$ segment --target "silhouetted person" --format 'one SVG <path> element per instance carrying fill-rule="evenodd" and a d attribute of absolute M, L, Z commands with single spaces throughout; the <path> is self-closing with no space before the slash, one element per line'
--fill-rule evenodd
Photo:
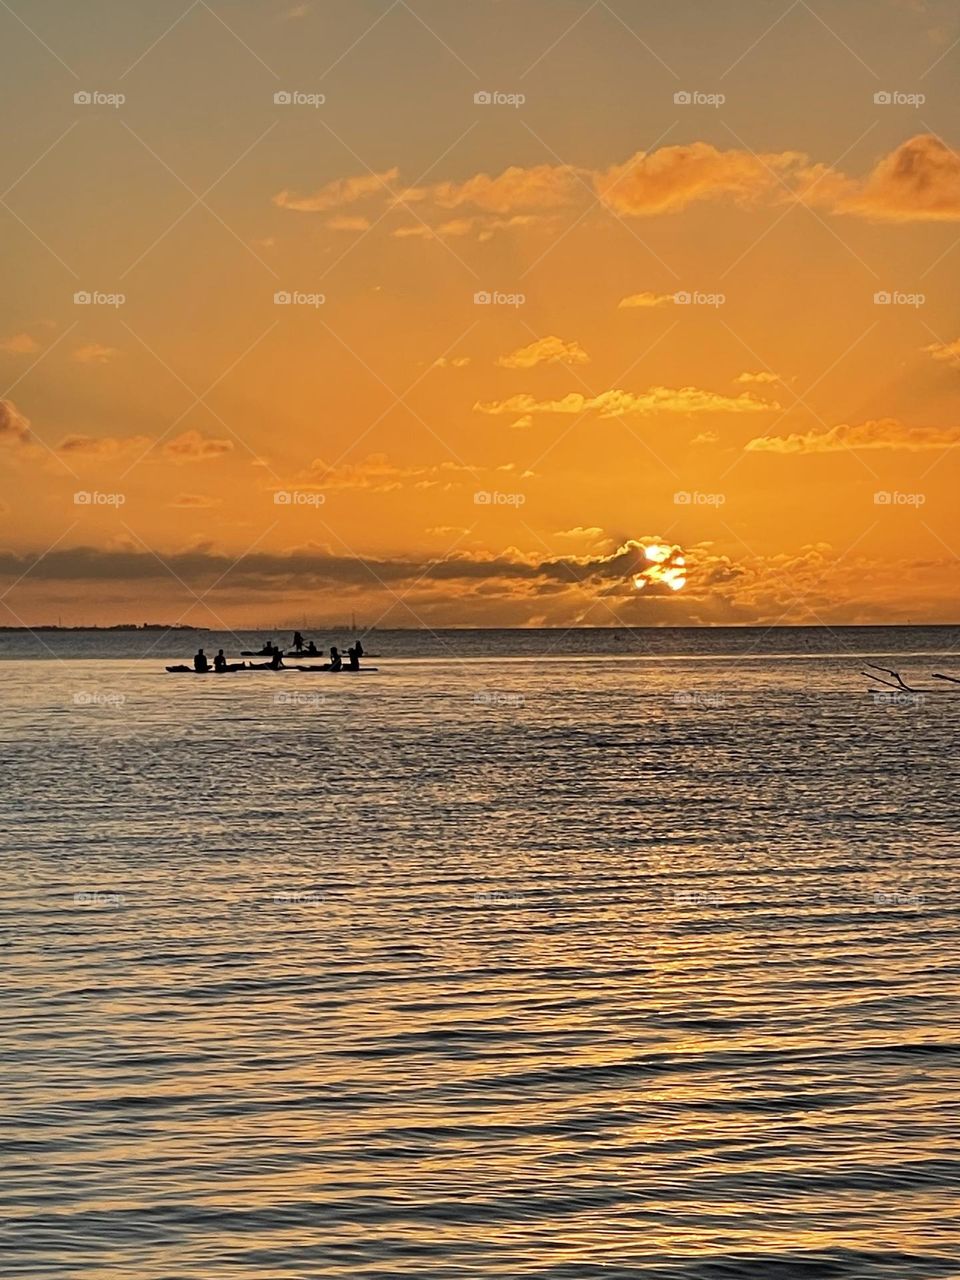
<path fill-rule="evenodd" d="M 202 648 L 201 648 L 195 656 L 194 660 L 194 671 L 204 673 L 209 671 L 209 662 Z"/>
<path fill-rule="evenodd" d="M 283 656 L 279 648 L 274 647 L 270 663 L 270 669 L 277 670 L 284 668 L 283 660 Z"/>
<path fill-rule="evenodd" d="M 360 669 L 360 648 L 359 643 L 355 646 L 348 647 L 348 665 L 350 670 L 357 671 Z"/>
<path fill-rule="evenodd" d="M 261 654 L 265 656 L 272 656 L 275 651 L 275 647 L 271 639 L 265 643 L 261 650 Z"/>
<path fill-rule="evenodd" d="M 319 656 L 319 651 L 314 641 L 311 640 L 306 651 L 308 655 L 313 656 Z"/>
<path fill-rule="evenodd" d="M 302 651 L 304 645 L 304 641 L 302 635 L 299 631 L 296 631 L 293 638 L 293 647 L 297 652 Z"/>
<path fill-rule="evenodd" d="M 343 663 L 342 658 L 336 646 L 332 646 L 330 650 L 330 667 L 331 671 L 338 672 L 342 670 Z"/>
<path fill-rule="evenodd" d="M 227 663 L 223 649 L 221 647 L 214 659 L 214 668 L 216 672 L 224 672 L 227 668 Z"/>
<path fill-rule="evenodd" d="M 354 646 L 358 659 L 364 657 L 364 652 L 361 640 L 358 638 Z"/>

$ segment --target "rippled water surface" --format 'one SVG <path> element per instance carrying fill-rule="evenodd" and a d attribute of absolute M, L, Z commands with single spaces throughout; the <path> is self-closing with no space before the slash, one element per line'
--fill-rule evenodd
<path fill-rule="evenodd" d="M 958 912 L 956 740 L 960 694 L 943 685 L 924 700 L 872 701 L 857 660 L 843 654 L 814 661 L 770 657 L 741 664 L 712 658 L 386 659 L 372 676 L 166 677 L 160 661 L 138 658 L 3 662 L 3 1006 L 0 1057 L 6 1116 L 0 1166 L 0 1212 L 8 1227 L 4 1275 L 95 1280 L 313 1280 L 322 1277 L 613 1277 L 909 1280 L 960 1275 L 956 1214 Z"/>

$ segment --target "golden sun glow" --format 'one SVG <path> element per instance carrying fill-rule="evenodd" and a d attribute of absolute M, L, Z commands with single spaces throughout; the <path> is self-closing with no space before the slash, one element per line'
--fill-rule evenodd
<path fill-rule="evenodd" d="M 641 591 L 654 584 L 665 586 L 675 592 L 682 590 L 687 584 L 686 561 L 684 556 L 677 547 L 662 543 L 652 543 L 644 546 L 644 557 L 649 563 L 646 567 L 634 575 L 633 583 L 636 590 Z"/>

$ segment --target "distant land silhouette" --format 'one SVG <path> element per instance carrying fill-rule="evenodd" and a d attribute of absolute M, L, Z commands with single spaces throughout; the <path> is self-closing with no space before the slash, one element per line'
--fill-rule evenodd
<path fill-rule="evenodd" d="M 33 626 L 0 626 L 0 633 L 19 632 L 75 632 L 79 631 L 106 632 L 152 632 L 156 631 L 209 632 L 210 628 L 181 624 L 117 624 L 106 626 L 89 625 L 67 626 L 55 624 L 44 624 Z"/>

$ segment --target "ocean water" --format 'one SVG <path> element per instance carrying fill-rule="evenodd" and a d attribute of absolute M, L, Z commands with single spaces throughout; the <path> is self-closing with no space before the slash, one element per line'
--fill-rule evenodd
<path fill-rule="evenodd" d="M 371 638 L 380 671 L 356 678 L 272 673 L 203 678 L 166 676 L 163 661 L 190 656 L 196 636 L 143 653 L 149 637 L 54 636 L 55 653 L 2 637 L 0 918 L 4 943 L 0 1027 L 2 1275 L 100 1280 L 344 1280 L 355 1277 L 725 1280 L 904 1280 L 960 1276 L 956 1222 L 959 914 L 956 741 L 960 691 L 929 676 L 960 669 L 946 654 L 952 631 L 685 634 L 589 634 L 475 633 Z M 921 693 L 871 695 L 862 664 L 885 653 Z"/>

